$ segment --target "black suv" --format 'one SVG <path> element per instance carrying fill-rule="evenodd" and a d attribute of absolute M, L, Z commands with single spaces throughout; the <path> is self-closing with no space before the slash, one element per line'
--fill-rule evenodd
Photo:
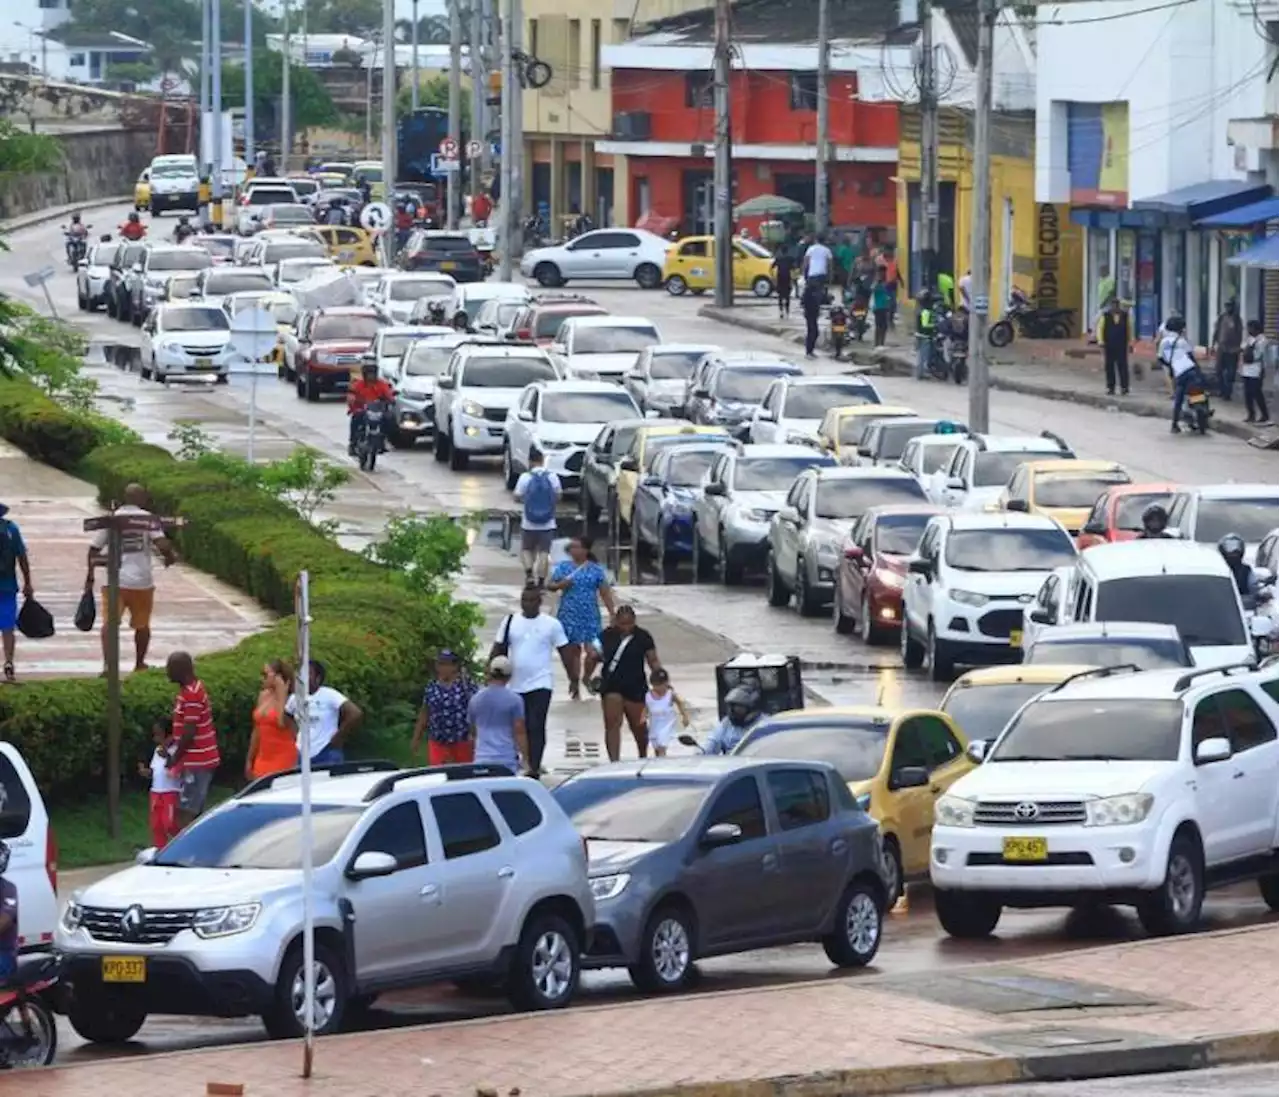
<path fill-rule="evenodd" d="M 457 283 L 482 281 L 484 277 L 484 263 L 481 255 L 469 237 L 464 234 L 425 229 L 412 232 L 397 259 L 399 267 L 407 271 L 441 272 L 451 275 Z"/>

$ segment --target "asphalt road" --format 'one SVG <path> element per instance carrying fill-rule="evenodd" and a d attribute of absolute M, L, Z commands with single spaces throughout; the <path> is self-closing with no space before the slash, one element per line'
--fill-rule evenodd
<path fill-rule="evenodd" d="M 1117 1094 L 1126 1097 L 1191 1097 L 1211 1093 L 1218 1097 L 1275 1097 L 1277 1090 L 1277 1073 L 1275 1064 L 1135 1076 L 1074 1082 L 1057 1082 L 1026 1085 L 954 1089 L 943 1091 L 955 1097 L 1110 1097 Z"/>
<path fill-rule="evenodd" d="M 637 593 L 650 607 L 701 636 L 712 631 L 748 647 L 784 650 L 833 666 L 813 681 L 832 702 L 871 702 L 883 696 L 892 703 L 931 704 L 939 697 L 938 687 L 903 671 L 893 649 L 865 650 L 855 638 L 835 637 L 828 621 L 802 620 L 794 611 L 770 609 L 759 590 L 730 591 L 686 584 L 678 586 L 644 586 Z M 46 310 L 42 296 L 23 284 L 21 275 L 53 261 L 59 272 L 49 288 L 59 313 L 83 326 L 94 343 L 90 369 L 125 420 L 149 440 L 163 444 L 175 421 L 196 419 L 230 451 L 245 451 L 249 391 L 238 384 L 214 390 L 159 386 L 107 364 L 101 352 L 138 346 L 137 329 L 94 315 L 77 314 L 73 279 L 62 258 L 62 236 L 56 223 L 14 233 L 0 257 L 0 290 Z M 992 430 L 1025 433 L 1054 428 L 1084 456 L 1123 459 L 1138 479 L 1204 482 L 1274 478 L 1274 460 L 1231 438 L 1170 437 L 1159 422 L 997 391 L 993 393 Z M 893 973 L 941 969 L 988 960 L 1014 960 L 1137 936 L 1141 932 L 1130 914 L 1106 909 L 1085 915 L 1060 912 L 1009 912 L 990 942 L 954 942 L 940 934 L 922 888 L 908 914 L 891 916 L 875 970 Z M 454 474 L 422 451 L 388 453 L 373 477 L 356 472 L 334 508 L 345 538 L 357 544 L 382 526 L 387 514 L 400 510 L 467 512 L 511 507 L 494 463 Z M 257 455 L 281 456 L 303 441 L 347 464 L 345 411 L 340 400 L 311 405 L 296 398 L 291 387 L 266 380 L 257 388 Z M 670 298 L 666 293 L 574 284 L 615 312 L 650 316 L 669 340 L 794 353 L 796 349 L 767 336 L 722 326 L 696 317 L 697 300 Z M 710 961 L 702 965 L 701 990 L 720 990 L 832 976 L 818 947 L 796 946 Z M 124 1055 L 263 1039 L 258 1023 L 166 1018 L 149 1022 Z M 507 1009 L 502 999 L 472 999 L 446 988 L 387 997 L 369 1019 L 378 1026 L 483 1016 Z M 887 401 L 910 404 L 923 414 L 965 418 L 967 395 L 951 386 L 888 378 L 878 382 Z M 1213 928 L 1250 924 L 1269 917 L 1254 888 L 1243 887 L 1215 894 L 1206 906 L 1206 924 Z M 628 999 L 633 993 L 623 972 L 587 975 L 582 1001 Z M 493 568 L 477 565 L 458 584 L 462 597 L 492 596 Z M 64 1028 L 60 1058 L 74 1060 L 103 1056 Z M 101 231 L 124 219 L 126 207 L 94 211 L 86 218 Z M 688 641 L 688 663 L 713 662 Z M 813 365 L 813 372 L 837 372 L 838 364 L 826 359 Z"/>

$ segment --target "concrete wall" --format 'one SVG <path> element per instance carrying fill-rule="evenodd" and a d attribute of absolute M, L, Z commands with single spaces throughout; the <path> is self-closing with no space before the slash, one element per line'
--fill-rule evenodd
<path fill-rule="evenodd" d="M 51 207 L 78 202 L 90 203 L 106 198 L 132 193 L 137 176 L 150 162 L 156 150 L 156 133 L 151 130 L 126 130 L 117 128 L 62 134 L 57 137 L 65 156 L 63 167 L 55 172 L 32 174 L 0 174 L 0 221 Z"/>

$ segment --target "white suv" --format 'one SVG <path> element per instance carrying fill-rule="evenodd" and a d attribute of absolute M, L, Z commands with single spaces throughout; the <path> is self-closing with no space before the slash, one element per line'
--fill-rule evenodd
<path fill-rule="evenodd" d="M 1030 460 L 1054 458 L 1068 459 L 1076 456 L 1062 438 L 1047 430 L 1036 436 L 1008 436 L 985 434 L 967 434 L 960 439 L 948 464 L 930 475 L 926 488 L 931 502 L 967 511 L 982 511 L 996 504 L 1011 475 L 1018 465 Z"/>
<path fill-rule="evenodd" d="M 1048 517 L 1015 513 L 948 513 L 931 519 L 913 556 L 909 559 L 903 598 L 902 655 L 907 668 L 914 669 L 926 664 L 934 681 L 948 680 L 957 664 L 976 666 L 1021 662 L 1023 611 L 1055 569 L 1072 565 L 1078 556 L 1074 541 L 1058 523 Z"/>
<path fill-rule="evenodd" d="M 8 742 L 0 741 L 0 838 L 10 847 L 10 863 L 4 877 L 16 886 L 19 902 L 19 951 L 48 949 L 52 947 L 57 916 L 56 886 L 57 872 L 57 847 L 46 808 L 33 775 L 18 749 Z"/>
<path fill-rule="evenodd" d="M 1242 668 L 1132 672 L 1115 667 L 1079 675 L 1027 702 L 990 748 L 980 741 L 969 748 L 983 763 L 958 780 L 936 804 L 930 858 L 937 913 L 944 930 L 959 938 L 991 934 L 1005 906 L 1026 908 L 1116 903 L 1134 906 L 1148 933 L 1188 932 L 1197 925 L 1206 888 L 1257 878 L 1266 904 L 1276 910 L 1280 812 L 1278 808 L 1277 687 L 1275 673 Z"/>
<path fill-rule="evenodd" d="M 386 762 L 354 762 L 319 768 L 313 779 L 313 822 L 316 1032 L 330 1034 L 383 991 L 445 980 L 500 980 L 519 1009 L 546 1009 L 569 1004 L 595 915 L 584 842 L 544 786 L 496 766 L 473 765 L 401 770 Z M 300 776 L 295 769 L 261 779 L 192 824 L 165 849 L 144 851 L 138 864 L 74 894 L 55 935 L 71 993 L 61 1004 L 76 1032 L 89 1041 L 115 1044 L 131 1039 L 150 1013 L 226 1017 L 260 1015 L 272 1036 L 296 1036 L 304 1029 L 302 937 L 304 892 L 300 864 Z"/>
<path fill-rule="evenodd" d="M 753 412 L 748 430 L 750 442 L 756 444 L 817 444 L 819 428 L 831 408 L 883 403 L 879 394 L 869 377 L 856 376 L 783 376 L 774 380 L 759 405 Z"/>

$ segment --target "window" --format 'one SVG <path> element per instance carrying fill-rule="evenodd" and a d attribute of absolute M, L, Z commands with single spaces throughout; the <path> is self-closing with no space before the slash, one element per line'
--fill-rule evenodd
<path fill-rule="evenodd" d="M 612 20 L 612 41 L 616 43 L 626 41 L 630 35 L 630 20 L 623 18 L 616 18 Z"/>
<path fill-rule="evenodd" d="M 528 52 L 531 57 L 538 57 L 539 33 L 539 20 L 535 18 L 529 20 L 527 38 Z"/>
<path fill-rule="evenodd" d="M 890 768 L 891 774 L 908 767 L 917 767 L 928 768 L 928 761 L 923 743 L 913 720 L 901 726 L 895 739 Z"/>
<path fill-rule="evenodd" d="M 911 721 L 917 733 L 929 768 L 933 769 L 946 765 L 961 754 L 961 747 L 944 722 L 933 716 L 920 716 Z"/>
<path fill-rule="evenodd" d="M 500 845 L 499 834 L 487 812 L 474 793 L 464 792 L 434 796 L 432 800 L 432 808 L 440 833 L 446 859 L 454 859 L 482 852 Z"/>
<path fill-rule="evenodd" d="M 707 826 L 725 823 L 736 825 L 741 828 L 743 840 L 764 837 L 767 831 L 763 807 L 755 776 L 745 776 L 735 780 L 719 794 L 707 815 Z"/>
<path fill-rule="evenodd" d="M 1280 689 L 1278 689 L 1278 683 L 1276 678 L 1271 678 L 1261 683 L 1261 688 L 1270 696 L 1273 701 L 1280 700 Z"/>
<path fill-rule="evenodd" d="M 704 257 L 708 256 L 709 252 L 708 242 L 704 239 L 699 239 L 688 241 L 681 246 L 679 253 L 681 257 Z"/>
<path fill-rule="evenodd" d="M 581 79 L 581 20 L 571 19 L 568 23 L 568 49 L 569 87 L 580 87 Z"/>
<path fill-rule="evenodd" d="M 86 62 L 85 54 L 83 52 L 71 53 L 69 59 L 69 65 L 72 67 L 84 67 Z"/>
<path fill-rule="evenodd" d="M 591 22 L 591 40 L 590 44 L 591 54 L 591 81 L 590 85 L 593 90 L 598 90 L 601 86 L 601 62 L 602 28 L 601 20 L 594 18 Z"/>
<path fill-rule="evenodd" d="M 0 755 L 0 839 L 7 840 L 17 838 L 25 834 L 29 824 L 31 812 L 31 805 L 27 789 L 15 768 L 7 757 Z"/>
<path fill-rule="evenodd" d="M 685 107 L 703 109 L 711 109 L 714 105 L 713 77 L 710 72 L 694 72 L 686 73 L 685 80 Z"/>
<path fill-rule="evenodd" d="M 370 827 L 361 840 L 356 851 L 356 855 L 366 852 L 379 852 L 388 854 L 396 858 L 398 871 L 426 864 L 428 859 L 420 810 L 417 801 L 406 801 L 394 806 L 382 814 Z"/>
<path fill-rule="evenodd" d="M 1201 701 L 1197 706 L 1194 714 L 1192 728 L 1192 752 L 1203 742 L 1210 738 L 1228 738 L 1221 710 L 1212 696 Z"/>
<path fill-rule="evenodd" d="M 790 77 L 790 110 L 816 111 L 818 103 L 818 84 L 816 71 L 806 73 L 792 73 Z"/>
<path fill-rule="evenodd" d="M 1275 727 L 1247 692 L 1241 689 L 1233 689 L 1218 693 L 1214 697 L 1222 713 L 1233 752 L 1240 753 L 1274 741 L 1277 736 Z"/>
<path fill-rule="evenodd" d="M 820 823 L 826 820 L 830 813 L 829 792 L 825 775 L 816 771 L 799 769 L 786 769 L 770 772 L 767 779 L 771 795 L 774 801 L 782 830 L 786 831 Z"/>
<path fill-rule="evenodd" d="M 512 833 L 517 836 L 527 833 L 541 824 L 543 818 L 541 810 L 527 793 L 516 790 L 499 790 L 492 793 L 492 800 Z"/>

